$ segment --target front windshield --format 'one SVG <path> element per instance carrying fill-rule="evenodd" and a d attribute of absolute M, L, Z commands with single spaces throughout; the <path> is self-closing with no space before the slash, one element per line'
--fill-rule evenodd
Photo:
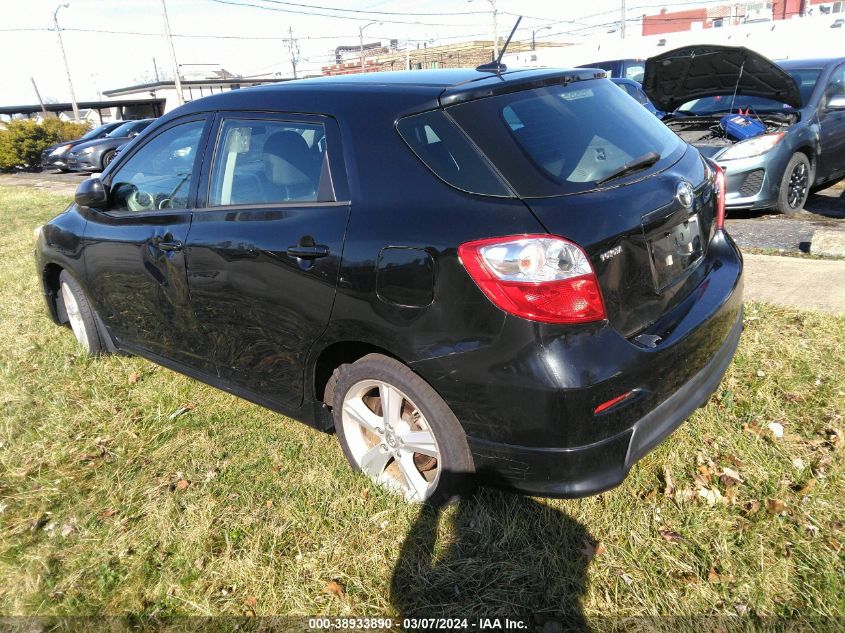
<path fill-rule="evenodd" d="M 792 107 L 774 100 L 755 96 L 746 96 L 739 94 L 735 96 L 731 95 L 720 95 L 693 100 L 684 104 L 679 108 L 679 112 L 701 115 L 732 112 L 739 108 L 744 109 L 750 108 L 753 112 L 771 112 L 787 110 L 792 110 Z M 821 71 L 818 67 L 806 69 L 788 69 L 787 71 L 798 86 L 802 103 L 805 104 L 809 101 Z"/>
<path fill-rule="evenodd" d="M 111 138 L 115 138 L 126 137 L 138 128 L 141 123 L 138 121 L 129 121 L 118 127 L 112 131 L 107 134 L 106 137 Z"/>
<path fill-rule="evenodd" d="M 88 132 L 81 137 L 80 136 L 81 140 L 88 140 L 98 138 L 103 132 L 107 128 L 112 124 L 104 124 L 93 129 Z"/>

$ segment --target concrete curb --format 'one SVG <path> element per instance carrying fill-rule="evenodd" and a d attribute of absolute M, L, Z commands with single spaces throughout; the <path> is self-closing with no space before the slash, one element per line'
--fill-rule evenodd
<path fill-rule="evenodd" d="M 845 230 L 826 229 L 824 230 L 815 230 L 811 241 L 810 254 L 838 257 L 845 257 Z"/>

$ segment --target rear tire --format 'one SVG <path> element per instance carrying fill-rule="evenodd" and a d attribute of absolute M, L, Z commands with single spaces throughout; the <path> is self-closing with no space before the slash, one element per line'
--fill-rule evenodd
<path fill-rule="evenodd" d="M 333 391 L 333 414 L 337 435 L 343 452 L 353 469 L 364 472 L 377 484 L 401 494 L 410 502 L 446 503 L 470 488 L 473 462 L 463 429 L 445 401 L 421 378 L 399 361 L 379 354 L 370 354 L 353 363 L 343 365 L 336 371 L 337 383 Z"/>
<path fill-rule="evenodd" d="M 95 356 L 105 353 L 108 348 L 100 335 L 100 331 L 97 326 L 97 318 L 94 310 L 90 305 L 79 283 L 66 271 L 62 271 L 60 275 L 60 297 L 71 328 L 78 342 L 87 354 Z"/>
<path fill-rule="evenodd" d="M 790 159 L 784 172 L 780 185 L 776 207 L 777 211 L 783 214 L 789 214 L 796 213 L 802 209 L 808 198 L 813 178 L 810 162 L 806 155 L 797 151 Z"/>

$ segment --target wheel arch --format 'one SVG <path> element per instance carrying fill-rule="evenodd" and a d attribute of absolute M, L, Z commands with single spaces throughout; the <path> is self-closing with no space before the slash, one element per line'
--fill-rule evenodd
<path fill-rule="evenodd" d="M 343 340 L 333 342 L 322 349 L 315 359 L 312 375 L 312 395 L 315 402 L 322 402 L 329 406 L 332 404 L 335 381 L 333 374 L 338 367 L 344 364 L 352 363 L 369 354 L 376 353 L 389 357 L 406 364 L 404 360 L 392 352 L 382 347 L 368 342 L 356 340 Z"/>
<path fill-rule="evenodd" d="M 56 324 L 61 325 L 67 323 L 68 319 L 63 303 L 59 301 L 60 293 L 60 276 L 64 268 L 56 263 L 50 262 L 45 265 L 42 272 L 42 282 L 44 293 L 51 318 Z"/>
<path fill-rule="evenodd" d="M 808 159 L 812 173 L 812 178 L 810 184 L 814 183 L 816 172 L 816 152 L 813 147 L 807 144 L 802 144 L 795 149 L 793 153 L 803 153 Z"/>

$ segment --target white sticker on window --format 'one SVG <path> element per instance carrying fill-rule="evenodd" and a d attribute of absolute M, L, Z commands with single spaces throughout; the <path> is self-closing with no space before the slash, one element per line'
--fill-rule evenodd
<path fill-rule="evenodd" d="M 560 97 L 565 100 L 572 101 L 593 97 L 594 94 L 592 89 L 586 88 L 585 89 L 575 90 L 569 90 L 565 92 L 560 93 Z"/>

